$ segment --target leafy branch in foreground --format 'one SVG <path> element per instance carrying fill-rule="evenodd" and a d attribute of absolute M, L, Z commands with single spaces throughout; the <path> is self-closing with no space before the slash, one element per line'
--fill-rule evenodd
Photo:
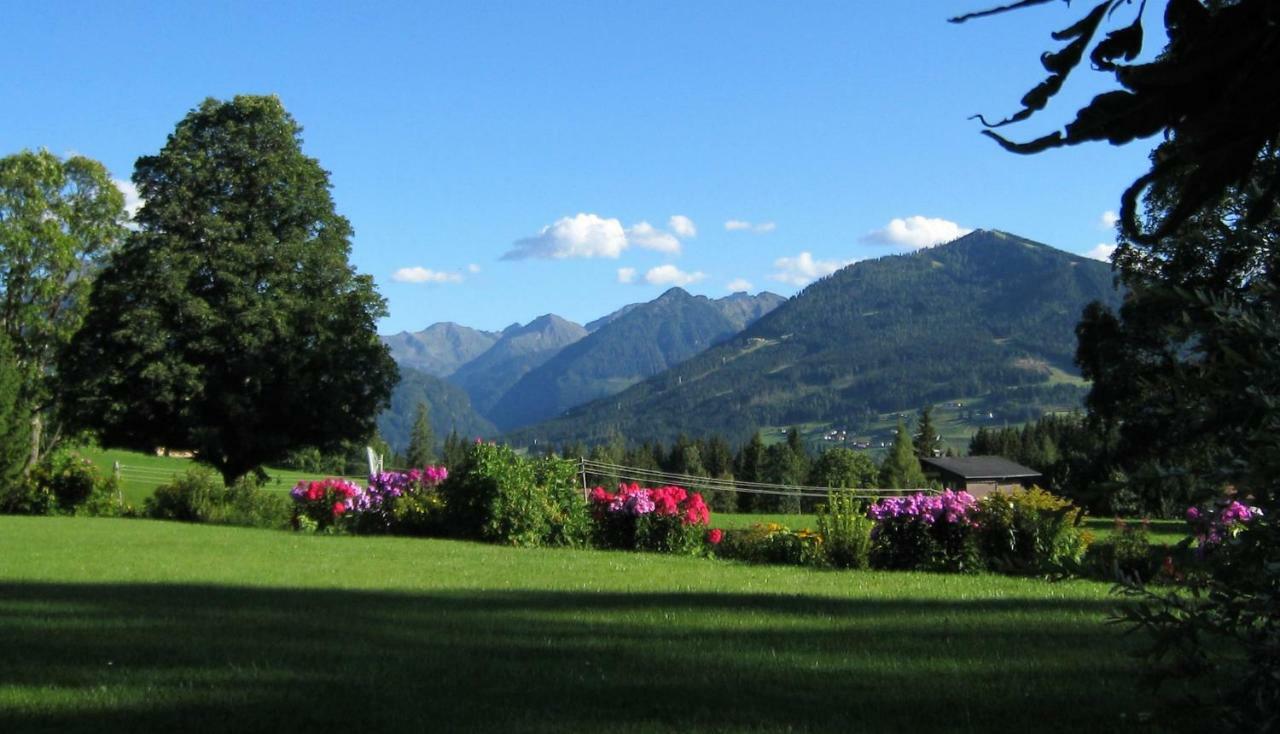
<path fill-rule="evenodd" d="M 1149 171 L 1132 183 L 1122 196 L 1121 225 L 1128 237 L 1143 243 L 1171 234 L 1194 213 L 1213 202 L 1225 188 L 1254 180 L 1256 160 L 1277 147 L 1280 123 L 1280 4 L 1270 0 L 1169 0 L 1163 21 L 1168 41 L 1151 62 L 1134 63 L 1145 47 L 1144 18 L 1146 1 L 1139 2 L 1127 23 L 1105 30 L 1124 10 L 1135 6 L 1134 0 L 1104 0 L 1068 27 L 1052 34 L 1065 45 L 1040 57 L 1048 76 L 1022 97 L 1020 110 L 996 123 L 976 116 L 988 129 L 982 131 L 1010 152 L 1029 154 L 1064 146 L 1103 140 L 1118 145 L 1163 133 L 1164 139 Z M 1069 76 L 1087 56 L 1093 70 L 1113 74 L 1121 89 L 1105 92 L 1083 107 L 1065 128 L 1026 142 L 1014 142 L 993 130 L 1028 119 L 1060 92 Z M 1175 205 L 1146 231 L 1138 219 L 1138 204 L 1149 187 L 1176 180 Z M 1254 223 L 1267 216 L 1280 191 L 1280 172 L 1273 171 L 1257 183 L 1263 191 L 1246 217 Z M 1044 4 L 1051 0 L 1028 0 L 952 18 L 955 23 Z"/>

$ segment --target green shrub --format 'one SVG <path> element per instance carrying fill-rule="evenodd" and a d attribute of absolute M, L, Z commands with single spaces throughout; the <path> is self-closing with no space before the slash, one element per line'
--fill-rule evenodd
<path fill-rule="evenodd" d="M 806 529 L 794 531 L 778 523 L 754 524 L 750 528 L 725 531 L 723 539 L 715 550 L 719 557 L 756 563 L 821 566 L 826 563 L 823 539 L 820 534 Z"/>
<path fill-rule="evenodd" d="M 115 516 L 125 513 L 129 508 L 122 506 L 115 478 L 102 476 L 91 462 L 73 451 L 59 450 L 50 455 L 25 478 L 18 483 L 6 499 L 6 511 L 22 514 L 78 514 Z"/>
<path fill-rule="evenodd" d="M 545 545 L 575 547 L 584 545 L 589 537 L 591 524 L 581 483 L 578 463 L 562 458 L 548 457 L 536 461 L 535 471 L 538 484 L 547 495 L 551 512 L 548 535 L 544 539 Z"/>
<path fill-rule="evenodd" d="M 29 515 L 47 515 L 56 512 L 57 503 L 54 496 L 47 486 L 42 485 L 35 481 L 34 477 L 18 478 L 8 487 L 0 504 L 0 511 L 6 514 Z"/>
<path fill-rule="evenodd" d="M 1151 546 L 1149 535 L 1149 522 L 1145 520 L 1133 524 L 1117 517 L 1114 530 L 1110 538 L 1090 549 L 1088 566 L 1094 574 L 1106 579 L 1136 583 L 1151 581 L 1156 577 L 1166 548 Z"/>
<path fill-rule="evenodd" d="M 444 497 L 438 491 L 424 491 L 405 494 L 397 498 L 393 504 L 390 531 L 394 534 L 417 536 L 429 536 L 442 534 L 446 507 Z M 355 532 L 362 532 L 358 527 Z"/>
<path fill-rule="evenodd" d="M 1077 566 L 1083 558 L 1088 545 L 1087 538 L 1076 524 L 1084 512 L 1066 500 L 1035 486 L 1028 489 L 1016 488 L 1009 492 L 995 492 L 979 500 L 977 514 L 979 547 L 989 569 L 1005 572 L 1040 574 Z"/>
<path fill-rule="evenodd" d="M 34 471 L 33 478 L 36 483 L 47 488 L 53 498 L 58 510 L 67 513 L 73 513 L 91 497 L 101 480 L 95 467 L 90 461 L 72 452 L 58 451 L 52 455 Z"/>
<path fill-rule="evenodd" d="M 145 503 L 144 512 L 148 518 L 280 529 L 291 527 L 293 507 L 287 496 L 262 490 L 259 481 L 251 476 L 242 478 L 230 487 L 226 487 L 219 476 L 208 468 L 196 467 L 158 487 Z"/>
<path fill-rule="evenodd" d="M 215 507 L 224 491 L 222 481 L 209 468 L 195 467 L 156 488 L 151 496 L 146 499 L 143 512 L 150 518 L 188 522 L 208 522 L 215 513 Z"/>
<path fill-rule="evenodd" d="M 817 526 L 822 539 L 826 562 L 835 568 L 866 568 L 870 566 L 871 536 L 874 523 L 866 514 L 862 504 L 855 499 L 852 492 L 834 492 L 829 495 L 827 504 L 818 506 Z"/>
<path fill-rule="evenodd" d="M 510 447 L 479 442 L 471 447 L 465 460 L 439 488 L 445 502 L 446 531 L 451 535 L 484 539 L 493 542 L 517 546 L 580 545 L 585 541 L 588 530 L 585 502 L 580 488 L 575 485 L 576 464 L 563 459 L 528 460 L 520 457 Z"/>
<path fill-rule="evenodd" d="M 208 522 L 221 524 L 274 529 L 289 529 L 292 523 L 293 504 L 287 495 L 262 490 L 260 479 L 250 475 L 242 478 L 229 488 L 219 488 L 214 494 L 214 501 L 209 510 Z"/>

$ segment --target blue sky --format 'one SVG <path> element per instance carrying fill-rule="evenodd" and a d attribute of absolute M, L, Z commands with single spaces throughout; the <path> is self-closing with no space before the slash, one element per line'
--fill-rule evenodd
<path fill-rule="evenodd" d="M 896 253 L 976 227 L 1002 229 L 1083 254 L 1115 238 L 1104 216 L 1117 209 L 1120 191 L 1143 171 L 1151 144 L 1087 146 L 1026 157 L 1001 152 L 968 116 L 1003 116 L 1043 75 L 1037 56 L 1053 44 L 1048 35 L 1083 12 L 1058 3 L 961 25 L 946 23 L 949 15 L 994 4 L 992 0 L 793 2 L 547 2 L 389 3 L 9 3 L 0 53 L 0 155 L 34 147 L 94 157 L 126 181 L 138 156 L 157 152 L 177 121 L 204 98 L 248 93 L 276 93 L 303 128 L 304 150 L 331 172 L 336 207 L 354 224 L 353 263 L 376 279 L 391 311 L 379 326 L 385 334 L 447 320 L 492 330 L 551 311 L 581 323 L 675 285 L 716 298 L 740 287 L 792 295 L 808 280 L 846 262 Z M 1107 82 L 1102 75 L 1081 71 L 1046 112 L 1008 132 L 1021 140 L 1056 129 Z M 1149 37 L 1158 25 L 1162 2 L 1147 7 Z"/>

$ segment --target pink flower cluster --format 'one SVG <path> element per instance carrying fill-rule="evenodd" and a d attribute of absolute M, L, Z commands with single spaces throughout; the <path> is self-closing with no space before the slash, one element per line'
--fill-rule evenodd
<path fill-rule="evenodd" d="M 294 501 L 311 509 L 324 508 L 326 513 L 331 513 L 333 518 L 338 518 L 351 508 L 353 503 L 362 493 L 361 487 L 351 482 L 337 478 L 328 478 L 323 480 L 309 481 L 301 481 L 291 490 L 290 494 Z"/>
<path fill-rule="evenodd" d="M 408 480 L 411 484 L 421 485 L 425 487 L 433 487 L 438 485 L 448 478 L 448 469 L 444 466 L 429 465 L 425 467 L 410 469 L 405 472 Z"/>
<path fill-rule="evenodd" d="M 590 494 L 592 509 L 598 516 L 605 514 L 616 515 L 623 514 L 636 517 L 652 514 L 665 517 L 679 516 L 685 525 L 707 525 L 711 514 L 701 495 L 676 486 L 668 486 L 657 488 L 644 488 L 635 483 L 629 484 L 620 484 L 617 493 L 611 493 L 598 486 Z"/>
<path fill-rule="evenodd" d="M 1212 509 L 1204 510 L 1194 506 L 1187 509 L 1185 518 L 1198 542 L 1198 550 L 1202 553 L 1220 544 L 1225 540 L 1238 534 L 1254 519 L 1262 517 L 1263 513 L 1261 509 L 1233 500 L 1228 503 Z"/>
<path fill-rule="evenodd" d="M 917 519 L 928 525 L 932 525 L 944 522 L 950 524 L 976 524 L 972 516 L 977 506 L 977 500 L 966 491 L 954 492 L 948 489 L 937 495 L 930 495 L 919 493 L 902 497 L 890 497 L 882 499 L 870 506 L 868 513 L 869 517 L 878 522 L 900 518 Z"/>

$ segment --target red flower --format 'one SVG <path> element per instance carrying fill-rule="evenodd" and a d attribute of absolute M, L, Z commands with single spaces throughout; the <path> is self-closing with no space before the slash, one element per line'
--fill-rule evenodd
<path fill-rule="evenodd" d="M 713 545 L 719 544 L 723 538 L 723 530 L 715 528 L 707 532 L 707 541 Z"/>
<path fill-rule="evenodd" d="M 345 513 L 346 509 L 345 504 L 341 502 L 335 502 L 333 506 L 333 513 L 335 518 L 340 516 Z"/>

